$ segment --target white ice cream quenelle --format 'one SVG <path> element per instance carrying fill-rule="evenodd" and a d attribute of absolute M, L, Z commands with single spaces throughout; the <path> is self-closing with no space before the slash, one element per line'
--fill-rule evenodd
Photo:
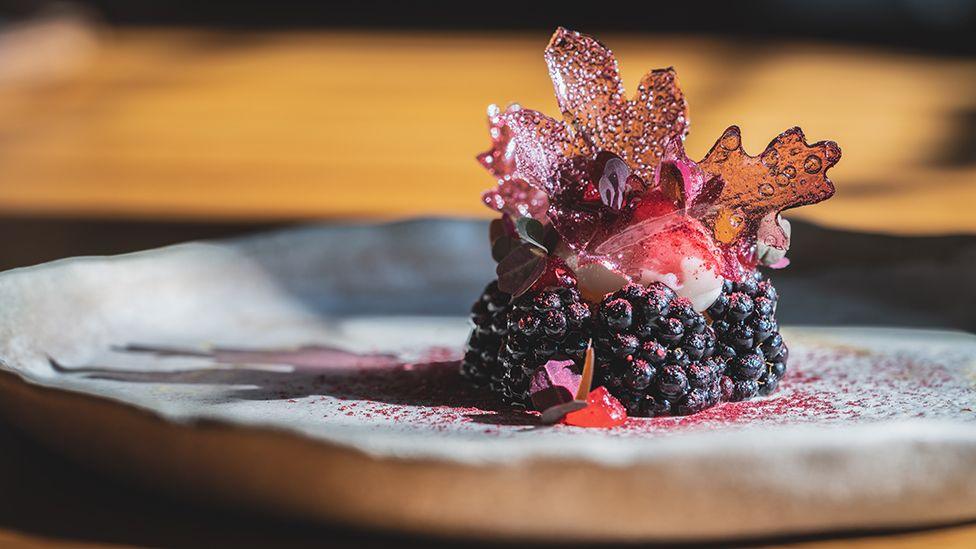
<path fill-rule="evenodd" d="M 651 270 L 643 270 L 639 282 L 644 285 L 648 285 L 654 282 L 660 282 L 672 288 L 678 296 L 688 298 L 697 312 L 708 308 L 721 294 L 724 278 L 703 262 L 699 257 L 687 257 L 681 260 L 681 273 L 662 273 Z"/>
<path fill-rule="evenodd" d="M 679 297 L 685 297 L 689 299 L 696 311 L 702 311 L 708 308 L 720 295 L 724 281 L 723 277 L 697 257 L 686 257 L 680 261 L 681 272 L 659 272 L 648 269 L 644 269 L 638 282 L 644 285 L 660 282 L 672 288 Z M 585 299 L 598 302 L 607 294 L 620 289 L 627 283 L 627 279 L 618 273 L 600 264 L 591 264 L 577 268 L 578 261 L 574 255 L 566 258 L 567 263 L 576 273 L 580 290 Z"/>
<path fill-rule="evenodd" d="M 675 217 L 644 226 L 650 229 L 629 245 L 639 252 L 630 255 L 631 277 L 634 281 L 644 285 L 660 282 L 672 288 L 678 296 L 689 299 L 695 309 L 700 312 L 708 308 L 720 295 L 724 281 L 720 273 L 720 252 L 712 240 L 711 233 L 695 220 L 684 217 Z M 593 263 L 580 266 L 579 257 L 565 245 L 555 251 L 576 274 L 581 292 L 584 298 L 592 302 L 599 302 L 606 295 L 622 288 L 628 280 L 610 264 Z"/>
<path fill-rule="evenodd" d="M 574 256 L 571 263 L 567 261 L 576 274 L 580 291 L 584 299 L 591 302 L 600 302 L 605 295 L 617 291 L 628 283 L 627 279 L 618 273 L 598 263 L 590 264 L 576 269 L 577 260 Z"/>

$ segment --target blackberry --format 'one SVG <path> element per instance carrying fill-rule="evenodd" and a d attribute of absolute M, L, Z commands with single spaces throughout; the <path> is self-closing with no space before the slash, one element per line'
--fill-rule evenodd
<path fill-rule="evenodd" d="M 698 412 L 719 402 L 722 396 L 721 380 L 725 370 L 725 362 L 711 357 L 716 351 L 716 334 L 703 315 L 695 311 L 689 300 L 677 297 L 671 289 L 659 282 L 646 287 L 632 283 L 603 299 L 594 318 L 594 327 L 598 382 L 605 386 L 627 409 L 629 415 L 637 416 L 684 415 Z"/>
<path fill-rule="evenodd" d="M 506 330 L 500 341 L 497 367 L 490 370 L 489 387 L 506 403 L 521 407 L 531 405 L 528 391 L 529 381 L 536 369 L 552 359 L 575 359 L 581 366 L 589 342 L 591 327 L 591 313 L 576 287 L 557 286 L 526 293 L 512 301 L 507 320 Z"/>
<path fill-rule="evenodd" d="M 503 336 L 507 333 L 510 295 L 498 289 L 497 281 L 493 281 L 487 285 L 479 299 L 472 305 L 470 319 L 474 326 L 469 336 L 460 368 L 461 375 L 480 386 L 487 386 L 493 375 L 497 375 L 498 365 L 498 356 Z"/>
<path fill-rule="evenodd" d="M 774 391 L 785 372 L 788 350 L 781 337 L 775 316 L 778 294 L 770 280 L 756 270 L 739 282 L 725 282 L 720 296 L 707 311 L 717 338 L 715 355 L 725 359 L 728 381 L 723 380 L 723 388 L 729 400 L 745 400 L 758 395 L 768 395 Z"/>

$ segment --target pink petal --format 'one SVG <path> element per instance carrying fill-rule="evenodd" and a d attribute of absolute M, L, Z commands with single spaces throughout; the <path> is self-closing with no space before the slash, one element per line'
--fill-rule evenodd
<path fill-rule="evenodd" d="M 778 261 L 768 266 L 769 268 L 776 269 L 782 269 L 786 267 L 790 264 L 790 260 L 785 256 Z"/>
<path fill-rule="evenodd" d="M 573 400 L 581 381 L 581 375 L 576 373 L 572 369 L 576 364 L 571 360 L 550 360 L 544 365 L 538 368 L 530 381 L 529 391 L 535 408 L 539 410 L 545 410 L 553 406 Z"/>

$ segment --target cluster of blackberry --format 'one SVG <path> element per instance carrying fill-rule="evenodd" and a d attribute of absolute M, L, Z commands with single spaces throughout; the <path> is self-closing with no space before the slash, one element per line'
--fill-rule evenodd
<path fill-rule="evenodd" d="M 656 283 L 647 287 L 633 283 L 606 297 L 600 305 L 595 324 L 597 368 L 601 382 L 627 409 L 630 416 L 684 415 L 694 413 L 716 404 L 721 398 L 721 381 L 724 369 L 721 361 L 711 359 L 716 343 L 716 335 L 703 315 L 695 311 L 688 299 L 676 297 L 674 292 L 664 284 Z"/>
<path fill-rule="evenodd" d="M 511 308 L 509 303 L 511 299 L 510 295 L 499 290 L 497 281 L 491 281 L 471 308 L 470 320 L 474 325 L 466 345 L 464 356 L 461 363 L 461 374 L 478 386 L 488 386 L 492 378 L 500 375 L 498 363 L 498 353 L 502 340 L 508 330 L 508 313 Z"/>
<path fill-rule="evenodd" d="M 575 287 L 551 287 L 521 295 L 505 307 L 497 307 L 498 285 L 492 282 L 473 308 L 472 319 L 476 326 L 471 336 L 462 365 L 462 374 L 477 383 L 488 386 L 504 403 L 519 407 L 530 406 L 529 380 L 537 368 L 552 359 L 570 359 L 582 361 L 588 345 L 591 315 L 588 307 Z"/>
<path fill-rule="evenodd" d="M 770 280 L 757 271 L 740 282 L 725 282 L 722 293 L 707 311 L 718 339 L 714 354 L 726 361 L 728 372 L 736 384 L 731 400 L 744 400 L 759 395 L 768 395 L 774 391 L 785 372 L 788 350 L 779 332 L 779 327 L 775 317 L 778 294 Z"/>
<path fill-rule="evenodd" d="M 771 283 L 758 272 L 737 283 L 726 282 L 719 298 L 707 311 L 707 316 L 695 311 L 690 301 L 680 297 L 660 282 L 647 286 L 631 284 L 609 295 L 592 312 L 574 285 L 552 286 L 527 293 L 512 300 L 492 282 L 472 308 L 473 329 L 460 370 L 465 377 L 492 390 L 506 404 L 521 407 L 530 405 L 529 381 L 536 369 L 551 359 L 572 359 L 581 363 L 591 336 L 597 358 L 595 383 L 606 387 L 626 408 L 631 416 L 688 415 L 722 402 L 743 400 L 773 392 L 785 371 L 788 351 L 781 338 L 775 316 L 777 293 Z"/>

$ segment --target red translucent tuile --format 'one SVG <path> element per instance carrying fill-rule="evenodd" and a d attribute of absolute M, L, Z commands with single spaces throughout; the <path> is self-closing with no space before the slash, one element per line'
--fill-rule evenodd
<path fill-rule="evenodd" d="M 639 280 L 643 270 L 651 270 L 658 273 L 682 273 L 682 260 L 689 258 L 697 258 L 707 267 L 722 273 L 725 260 L 721 249 L 715 245 L 708 230 L 696 220 L 685 215 L 678 213 L 672 215 L 654 218 L 638 223 L 629 225 L 626 229 L 616 232 L 594 249 L 593 256 L 610 258 L 620 272 L 632 280 Z"/>
<path fill-rule="evenodd" d="M 575 286 L 577 282 L 575 274 L 566 264 L 562 259 L 557 256 L 551 255 L 547 259 L 545 270 L 541 276 L 535 281 L 529 291 L 538 291 L 550 287 L 566 287 Z"/>
<path fill-rule="evenodd" d="M 497 106 L 491 105 L 488 110 L 488 118 L 492 147 L 487 151 L 478 155 L 477 160 L 498 180 L 498 185 L 483 194 L 483 201 L 491 208 L 504 214 L 516 217 L 530 216 L 540 220 L 545 220 L 548 204 L 546 193 L 514 175 L 514 163 L 510 138 L 510 132 L 500 111 Z M 520 108 L 516 105 L 511 105 L 506 112 L 517 112 Z"/>
<path fill-rule="evenodd" d="M 563 420 L 565 424 L 579 427 L 602 428 L 616 427 L 626 422 L 627 416 L 624 406 L 602 386 L 591 391 L 587 397 L 587 407 L 567 414 Z"/>
<path fill-rule="evenodd" d="M 539 112 L 527 109 L 510 109 L 501 115 L 501 120 L 508 131 L 510 157 L 512 162 L 512 176 L 523 180 L 534 187 L 545 191 L 550 197 L 560 191 L 562 182 L 555 176 L 576 157 L 589 155 L 591 151 L 587 145 L 576 138 L 563 122 L 555 120 Z"/>

